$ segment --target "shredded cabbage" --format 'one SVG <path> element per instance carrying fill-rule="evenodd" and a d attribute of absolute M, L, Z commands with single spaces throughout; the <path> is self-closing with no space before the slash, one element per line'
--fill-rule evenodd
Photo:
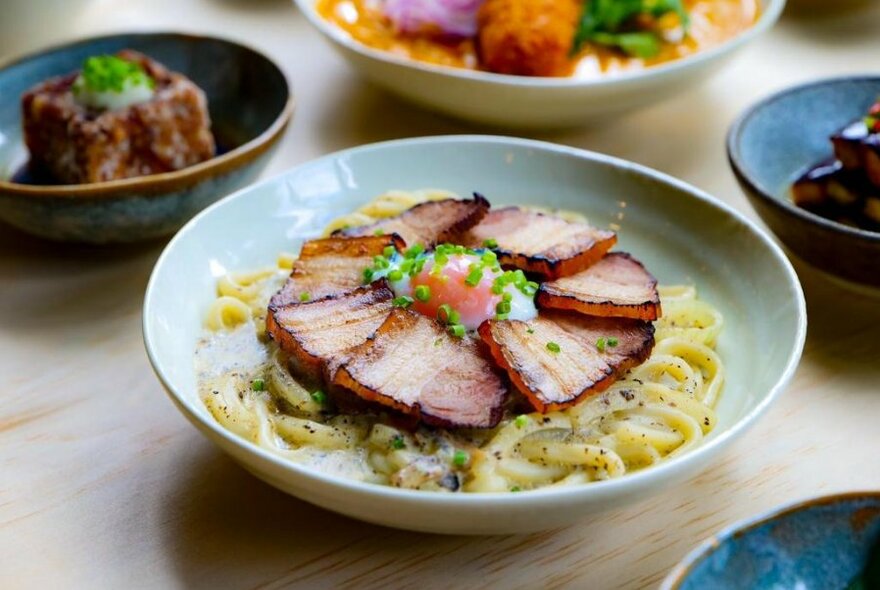
<path fill-rule="evenodd" d="M 477 31 L 476 14 L 484 0 L 385 0 L 384 11 L 386 15 L 400 31 L 410 33 L 418 33 L 439 28 L 441 32 L 451 35 L 465 37 L 474 36 Z"/>

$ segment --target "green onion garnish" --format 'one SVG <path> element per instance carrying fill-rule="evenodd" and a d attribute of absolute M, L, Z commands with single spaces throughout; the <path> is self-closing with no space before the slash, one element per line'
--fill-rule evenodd
<path fill-rule="evenodd" d="M 386 246 L 383 250 L 383 255 L 387 258 L 391 259 L 396 251 L 394 247 L 395 246 L 388 245 L 390 246 Z"/>
<path fill-rule="evenodd" d="M 310 300 L 310 294 L 307 292 L 301 292 L 299 296 L 299 300 L 302 302 L 306 302 Z"/>
<path fill-rule="evenodd" d="M 327 398 L 325 393 L 321 390 L 317 390 L 311 393 L 311 398 L 317 403 L 321 404 L 325 403 Z"/>
<path fill-rule="evenodd" d="M 520 486 L 514 486 L 510 488 L 510 492 L 518 492 L 522 491 Z"/>
<path fill-rule="evenodd" d="M 551 341 L 546 344 L 546 348 L 550 351 L 554 353 L 558 353 L 562 350 L 561 349 L 560 345 L 555 342 Z"/>
<path fill-rule="evenodd" d="M 448 304 L 442 304 L 438 309 L 437 314 L 437 318 L 440 322 L 448 324 L 458 324 L 460 319 L 460 314 Z"/>
<path fill-rule="evenodd" d="M 121 93 L 127 88 L 145 86 L 151 89 L 155 88 L 155 80 L 147 74 L 140 64 L 112 55 L 91 56 L 85 60 L 80 74 L 75 81 L 72 91 L 76 94 L 84 91 Z"/>
<path fill-rule="evenodd" d="M 478 285 L 482 279 L 483 275 L 483 267 L 475 264 L 470 266 L 470 270 L 465 280 L 465 284 L 471 287 L 474 287 Z"/>
<path fill-rule="evenodd" d="M 400 435 L 396 435 L 391 442 L 391 448 L 398 450 L 405 448 L 405 442 L 404 437 Z"/>
<path fill-rule="evenodd" d="M 534 334 L 534 329 L 530 327 L 525 331 L 529 334 Z"/>
<path fill-rule="evenodd" d="M 406 250 L 404 254 L 405 258 L 412 259 L 416 257 L 420 254 L 424 252 L 425 248 L 421 243 L 417 243 Z"/>
<path fill-rule="evenodd" d="M 606 342 L 607 346 L 612 347 L 616 347 L 618 344 L 618 339 L 615 337 L 608 337 Z"/>
<path fill-rule="evenodd" d="M 258 378 L 251 381 L 251 386 L 252 390 L 257 391 L 265 391 L 265 384 L 264 379 Z"/>
<path fill-rule="evenodd" d="M 604 352 L 606 347 L 607 339 L 604 337 L 599 337 L 596 343 L 597 350 L 600 352 Z"/>
<path fill-rule="evenodd" d="M 385 235 L 384 232 L 384 230 L 380 228 L 375 230 L 374 233 L 375 236 L 381 236 Z"/>
<path fill-rule="evenodd" d="M 466 331 L 465 326 L 461 324 L 454 324 L 449 326 L 448 327 L 448 331 L 450 335 L 460 338 L 464 336 Z"/>
<path fill-rule="evenodd" d="M 455 465 L 460 467 L 466 465 L 469 459 L 469 455 L 466 451 L 460 450 L 456 450 L 453 456 L 453 462 Z"/>
<path fill-rule="evenodd" d="M 402 281 L 404 274 L 398 269 L 394 269 L 388 273 L 387 277 L 390 281 L 395 282 Z"/>
<path fill-rule="evenodd" d="M 483 241 L 483 247 L 493 249 L 498 247 L 498 242 L 494 238 L 490 238 Z"/>
<path fill-rule="evenodd" d="M 430 299 L 431 295 L 430 287 L 426 285 L 419 285 L 414 289 L 414 294 L 416 299 L 422 302 L 426 302 Z"/>
<path fill-rule="evenodd" d="M 503 314 L 496 314 L 495 319 L 499 321 L 503 321 L 509 319 L 509 313 L 505 313 Z"/>
<path fill-rule="evenodd" d="M 516 427 L 518 428 L 522 428 L 526 426 L 528 422 L 528 417 L 525 415 L 519 415 L 515 418 L 514 422 Z"/>
<path fill-rule="evenodd" d="M 500 315 L 505 314 L 509 314 L 511 311 L 511 306 L 510 302 L 506 301 L 500 301 L 496 306 L 496 313 Z"/>
<path fill-rule="evenodd" d="M 502 300 L 506 302 L 511 302 L 513 297 L 511 293 L 505 291 L 502 295 Z"/>
<path fill-rule="evenodd" d="M 364 284 L 368 284 L 372 282 L 374 273 L 373 269 L 369 268 L 365 268 L 363 272 L 363 282 Z"/>
<path fill-rule="evenodd" d="M 403 309 L 410 307 L 414 301 L 413 298 L 405 295 L 394 298 L 391 303 L 396 307 L 405 308 Z"/>
<path fill-rule="evenodd" d="M 374 257 L 374 266 L 379 269 L 386 269 L 390 267 L 390 263 L 388 259 L 378 255 Z"/>

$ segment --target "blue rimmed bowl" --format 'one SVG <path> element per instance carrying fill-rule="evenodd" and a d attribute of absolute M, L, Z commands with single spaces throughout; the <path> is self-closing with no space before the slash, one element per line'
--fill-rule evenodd
<path fill-rule="evenodd" d="M 849 281 L 880 288 L 880 233 L 847 226 L 812 213 L 794 205 L 789 194 L 791 184 L 809 167 L 832 156 L 833 150 L 829 137 L 847 124 L 864 115 L 880 94 L 880 75 L 830 79 L 795 87 L 769 97 L 750 108 L 732 126 L 727 139 L 728 156 L 737 180 L 757 213 L 787 247 L 798 256 L 815 267 Z"/>
<path fill-rule="evenodd" d="M 842 590 L 859 586 L 850 586 L 864 571 L 869 561 L 877 561 L 880 541 L 880 491 L 836 495 L 814 499 L 785 508 L 732 527 L 710 539 L 692 553 L 671 573 L 662 586 L 663 590 L 693 590 L 710 588 L 714 590 Z M 877 586 L 868 585 L 860 587 L 868 589 Z"/>
<path fill-rule="evenodd" d="M 177 33 L 127 33 L 78 41 L 21 58 L 0 68 L 0 219 L 27 232 L 53 240 L 95 243 L 133 242 L 164 236 L 175 231 L 205 206 L 252 181 L 265 166 L 291 118 L 294 106 L 291 89 L 281 69 L 266 56 L 246 46 L 216 38 Z M 207 95 L 213 130 L 218 144 L 218 155 L 208 161 L 177 171 L 123 180 L 77 185 L 48 184 L 27 174 L 27 151 L 21 135 L 20 96 L 30 87 L 46 79 L 78 69 L 87 56 L 117 52 L 125 48 L 140 51 L 192 79 Z"/>

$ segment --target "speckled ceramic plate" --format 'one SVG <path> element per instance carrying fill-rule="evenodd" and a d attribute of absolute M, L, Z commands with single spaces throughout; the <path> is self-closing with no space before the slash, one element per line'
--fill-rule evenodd
<path fill-rule="evenodd" d="M 364 146 L 319 158 L 236 194 L 207 209 L 183 228 L 160 256 L 148 286 L 144 309 L 144 337 L 149 358 L 172 400 L 197 428 L 258 477 L 306 501 L 364 520 L 400 528 L 447 533 L 503 533 L 544 529 L 566 525 L 581 516 L 637 501 L 665 486 L 675 485 L 718 459 L 720 453 L 762 414 L 791 379 L 801 353 L 806 329 L 805 304 L 797 277 L 779 248 L 747 218 L 694 188 L 655 171 L 614 158 L 550 144 L 510 138 L 468 136 L 415 139 Z M 584 212 L 596 226 L 620 225 L 620 248 L 638 256 L 662 283 L 690 283 L 725 314 L 727 324 L 717 346 L 728 367 L 728 379 L 717 408 L 719 424 L 702 446 L 690 453 L 618 479 L 569 488 L 551 488 L 515 494 L 449 494 L 420 492 L 339 479 L 286 461 L 226 431 L 209 414 L 197 395 L 193 354 L 207 308 L 215 296 L 216 278 L 226 271 L 272 265 L 279 251 L 295 250 L 303 240 L 317 236 L 327 222 L 391 188 L 412 189 L 427 187 L 443 188 L 466 194 L 478 189 L 495 204 L 535 204 Z"/>
<path fill-rule="evenodd" d="M 848 588 L 870 590 L 874 585 L 855 587 L 850 585 L 864 570 L 869 559 L 880 543 L 880 492 L 865 492 L 823 497 L 793 505 L 733 526 L 713 537 L 694 551 L 672 572 L 663 585 L 663 590 L 844 590 Z"/>

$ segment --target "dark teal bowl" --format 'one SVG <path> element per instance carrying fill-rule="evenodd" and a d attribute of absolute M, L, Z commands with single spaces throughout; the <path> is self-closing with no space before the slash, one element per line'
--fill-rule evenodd
<path fill-rule="evenodd" d="M 880 492 L 866 492 L 823 497 L 792 506 L 726 530 L 709 540 L 691 554 L 671 573 L 662 586 L 663 590 L 844 590 L 863 573 L 868 562 L 876 560 L 880 535 Z M 865 590 L 877 587 L 868 585 Z"/>
<path fill-rule="evenodd" d="M 131 33 L 81 40 L 22 58 L 0 68 L 0 219 L 27 232 L 53 240 L 94 243 L 132 242 L 170 235 L 204 207 L 252 181 L 267 163 L 293 114 L 293 96 L 284 74 L 269 58 L 250 48 L 222 39 L 175 33 Z M 207 95 L 214 134 L 218 144 L 218 155 L 206 162 L 178 171 L 110 182 L 76 185 L 41 184 L 25 172 L 28 156 L 21 134 L 20 95 L 41 80 L 76 70 L 88 55 L 112 53 L 127 47 L 144 53 L 192 79 Z"/>
<path fill-rule="evenodd" d="M 792 252 L 815 267 L 850 281 L 880 288 L 880 233 L 853 228 L 824 218 L 797 207 L 790 200 L 789 189 L 793 181 L 807 168 L 833 155 L 829 136 L 847 124 L 863 115 L 880 94 L 880 77 L 850 77 L 822 81 L 786 90 L 753 106 L 739 118 L 730 130 L 727 140 L 728 156 L 737 180 L 760 217 Z"/>

